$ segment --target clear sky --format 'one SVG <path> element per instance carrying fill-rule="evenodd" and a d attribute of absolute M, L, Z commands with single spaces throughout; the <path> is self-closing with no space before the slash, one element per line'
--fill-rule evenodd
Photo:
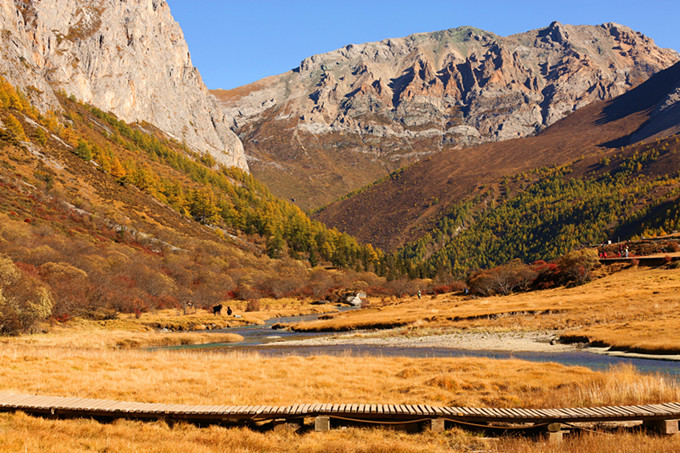
<path fill-rule="evenodd" d="M 175 19 L 184 31 L 194 65 L 199 69 L 208 88 L 232 88 L 250 83 L 265 77 L 285 72 L 298 66 L 301 60 L 309 56 L 330 51 L 347 45 L 405 36 L 415 33 L 436 31 L 467 25 L 483 29 L 502 36 L 544 27 L 557 20 L 565 24 L 597 24 L 612 22 L 623 24 L 652 38 L 660 46 L 680 50 L 680 0 L 395 0 L 167 0 Z"/>

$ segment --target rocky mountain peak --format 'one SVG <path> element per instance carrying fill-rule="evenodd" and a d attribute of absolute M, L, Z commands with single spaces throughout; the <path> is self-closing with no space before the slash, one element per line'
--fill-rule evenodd
<path fill-rule="evenodd" d="M 112 112 L 127 122 L 150 122 L 198 152 L 208 152 L 223 164 L 248 169 L 241 142 L 226 125 L 225 117 L 203 83 L 197 69 L 192 65 L 189 51 L 180 27 L 173 19 L 168 4 L 162 0 L 5 0 L 0 5 L 0 23 L 2 30 L 0 53 L 0 73 L 13 84 L 22 88 L 42 110 L 59 109 L 54 92 L 61 90 L 103 110 Z"/>
<path fill-rule="evenodd" d="M 550 40 L 558 44 L 567 45 L 569 38 L 569 34 L 566 29 L 564 25 L 557 21 L 553 21 L 546 29 L 539 31 L 538 36 L 543 38 L 544 41 Z"/>
<path fill-rule="evenodd" d="M 328 53 L 307 58 L 294 70 L 256 83 L 233 92 L 218 92 L 223 110 L 245 142 L 255 175 L 263 179 L 277 195 L 296 199 L 305 208 L 318 206 L 372 181 L 401 166 L 442 150 L 532 135 L 591 102 L 615 97 L 644 81 L 654 73 L 675 63 L 679 57 L 675 51 L 658 48 L 651 39 L 622 25 L 576 26 L 554 22 L 545 28 L 503 37 L 470 26 L 362 44 L 353 44 Z M 292 182 L 305 180 L 310 188 L 301 188 Z"/>

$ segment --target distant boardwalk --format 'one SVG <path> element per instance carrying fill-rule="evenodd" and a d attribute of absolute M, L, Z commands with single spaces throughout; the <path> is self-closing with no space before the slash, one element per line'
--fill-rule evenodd
<path fill-rule="evenodd" d="M 358 404 L 299 404 L 288 406 L 249 406 L 193 405 L 142 403 L 80 398 L 0 393 L 0 412 L 21 411 L 32 415 L 66 417 L 84 417 L 110 420 L 118 418 L 149 420 L 182 421 L 193 423 L 247 424 L 264 421 L 298 423 L 306 417 L 315 417 L 316 430 L 330 429 L 332 420 L 336 425 L 344 422 L 382 424 L 402 424 L 417 423 L 429 425 L 434 429 L 444 429 L 447 425 L 456 426 L 491 424 L 535 424 L 539 426 L 550 426 L 553 431 L 574 422 L 617 421 L 641 421 L 661 429 L 665 432 L 677 432 L 680 415 L 680 403 L 579 408 L 545 409 L 446 407 L 437 407 L 426 405 Z"/>
<path fill-rule="evenodd" d="M 664 264 L 670 261 L 680 260 L 680 254 L 676 252 L 677 253 L 660 254 L 637 256 L 621 257 L 617 256 L 613 256 L 599 259 L 600 263 L 605 264 L 611 264 L 621 262 L 631 262 L 636 261 L 638 264 L 652 266 Z"/>

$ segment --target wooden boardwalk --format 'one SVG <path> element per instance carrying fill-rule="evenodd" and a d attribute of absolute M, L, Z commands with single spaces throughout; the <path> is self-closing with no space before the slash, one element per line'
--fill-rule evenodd
<path fill-rule="evenodd" d="M 636 260 L 640 265 L 647 266 L 655 266 L 659 265 L 666 264 L 668 259 L 671 261 L 676 261 L 680 259 L 680 257 L 676 256 L 670 256 L 666 259 L 665 255 L 659 255 L 657 256 L 640 256 L 620 257 L 600 258 L 599 261 L 602 264 L 626 263 L 630 263 Z"/>
<path fill-rule="evenodd" d="M 0 393 L 0 412 L 20 411 L 34 415 L 64 417 L 80 417 L 110 419 L 123 418 L 149 420 L 184 421 L 194 423 L 239 423 L 244 424 L 274 420 L 298 421 L 307 417 L 314 417 L 318 419 L 373 423 L 412 423 L 440 420 L 464 424 L 540 424 L 609 421 L 675 421 L 680 418 L 680 403 L 651 404 L 645 405 L 550 409 L 447 407 L 423 405 L 361 404 L 299 404 L 288 406 L 255 406 L 194 405 L 125 402 L 97 399 Z"/>

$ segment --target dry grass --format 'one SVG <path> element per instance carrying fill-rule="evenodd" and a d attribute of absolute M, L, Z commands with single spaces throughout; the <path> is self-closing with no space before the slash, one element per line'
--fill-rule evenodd
<path fill-rule="evenodd" d="M 26 334 L 16 337 L 0 337 L 0 345 L 30 345 L 42 347 L 68 347 L 92 349 L 126 349 L 165 346 L 213 343 L 230 343 L 239 342 L 244 339 L 240 335 L 229 333 L 216 333 L 192 331 L 186 332 L 165 332 L 154 330 L 132 317 L 120 319 L 101 321 L 95 321 L 80 319 L 74 319 L 67 323 L 47 327 L 44 332 L 36 334 Z"/>
<path fill-rule="evenodd" d="M 69 347 L 103 349 L 133 349 L 137 348 L 216 343 L 233 343 L 242 341 L 243 337 L 236 334 L 197 332 L 169 333 L 151 332 L 132 332 L 128 330 L 80 329 L 57 329 L 44 334 L 28 335 L 12 338 L 0 337 L 0 343 L 7 345 L 32 345 L 46 347 Z"/>
<path fill-rule="evenodd" d="M 29 417 L 22 414 L 13 415 L 1 414 L 0 419 L 0 452 L 65 452 L 161 452 L 165 453 L 242 452 L 423 452 L 468 451 L 484 447 L 485 442 L 456 430 L 440 436 L 431 432 L 408 434 L 379 430 L 350 429 L 300 435 L 290 432 L 257 432 L 244 428 L 227 428 L 217 427 L 197 428 L 193 426 L 180 424 L 171 428 L 163 423 L 149 423 L 126 421 L 118 421 L 111 424 L 101 424 L 88 420 L 66 420 L 58 421 Z"/>
<path fill-rule="evenodd" d="M 536 442 L 521 438 L 510 438 L 502 439 L 489 451 L 527 453 L 589 453 L 593 452 L 602 453 L 674 453 L 680 451 L 680 436 L 658 436 L 650 435 L 640 432 L 618 432 L 614 434 L 606 433 L 594 433 L 588 432 L 577 436 L 565 438 L 564 442 L 556 444 L 544 442 Z"/>
<path fill-rule="evenodd" d="M 592 326 L 568 332 L 563 335 L 564 339 L 586 337 L 597 345 L 611 346 L 611 349 L 646 354 L 665 354 L 676 355 L 680 354 L 680 322 L 676 313 L 660 314 L 657 319 L 633 319 L 629 321 L 613 323 L 602 326 Z"/>
<path fill-rule="evenodd" d="M 109 424 L 102 424 L 89 420 L 50 420 L 31 417 L 21 414 L 0 414 L 0 452 L 122 452 L 200 453 L 205 452 L 323 452 L 327 453 L 342 452 L 376 453 L 387 452 L 404 453 L 475 452 L 522 452 L 527 453 L 562 452 L 575 453 L 592 452 L 649 453 L 676 452 L 680 450 L 680 436 L 662 437 L 631 433 L 620 433 L 615 436 L 589 433 L 564 440 L 561 444 L 551 444 L 544 441 L 519 438 L 485 439 L 469 435 L 459 430 L 451 430 L 441 434 L 428 431 L 417 434 L 407 434 L 379 429 L 356 429 L 336 430 L 324 433 L 311 432 L 301 435 L 286 431 L 256 432 L 245 428 L 197 427 L 182 424 L 169 427 L 162 422 L 152 423 L 119 421 Z"/>
<path fill-rule="evenodd" d="M 371 308 L 357 312 L 343 313 L 326 320 L 298 324 L 293 327 L 301 331 L 338 331 L 368 328 L 387 328 L 399 326 L 477 328 L 520 330 L 554 329 L 563 331 L 565 335 L 586 335 L 592 341 L 598 341 L 621 348 L 667 353 L 680 351 L 680 269 L 652 269 L 634 268 L 611 274 L 582 286 L 571 288 L 561 288 L 496 297 L 476 298 L 448 295 L 433 297 L 397 299 L 373 300 Z"/>
<path fill-rule="evenodd" d="M 638 404 L 680 400 L 680 388 L 675 381 L 657 376 L 641 375 L 630 367 L 619 367 L 607 373 L 599 373 L 584 368 L 509 360 L 470 359 L 424 359 L 367 357 L 288 357 L 272 358 L 234 353 L 184 352 L 86 349 L 4 344 L 0 348 L 0 391 L 181 404 L 272 405 L 342 402 L 521 407 L 585 406 L 607 404 Z M 19 414 L 2 414 L 0 418 L 0 451 L 269 451 L 386 451 L 404 452 L 447 451 L 545 451 L 532 440 L 508 440 L 489 442 L 456 430 L 440 434 L 428 432 L 412 435 L 379 429 L 352 429 L 299 435 L 278 431 L 260 433 L 243 428 L 197 427 L 181 424 L 170 428 L 166 424 L 125 421 L 103 424 L 88 420 L 46 420 Z M 657 451 L 672 450 L 678 441 L 625 434 L 624 438 L 631 451 L 651 440 Z M 578 447 L 597 445 L 597 438 L 578 439 L 570 451 L 592 451 Z"/>
<path fill-rule="evenodd" d="M 255 354 L 230 353 L 85 349 L 18 345 L 2 345 L 0 349 L 0 391 L 181 404 L 268 405 L 284 405 L 302 403 L 366 403 L 520 407 L 555 407 L 612 404 L 639 404 L 680 400 L 680 389 L 675 381 L 667 378 L 638 374 L 633 368 L 621 367 L 606 373 L 598 373 L 585 368 L 511 360 L 494 360 L 474 358 L 447 358 L 425 359 L 374 357 L 335 357 L 327 356 L 266 358 Z"/>

